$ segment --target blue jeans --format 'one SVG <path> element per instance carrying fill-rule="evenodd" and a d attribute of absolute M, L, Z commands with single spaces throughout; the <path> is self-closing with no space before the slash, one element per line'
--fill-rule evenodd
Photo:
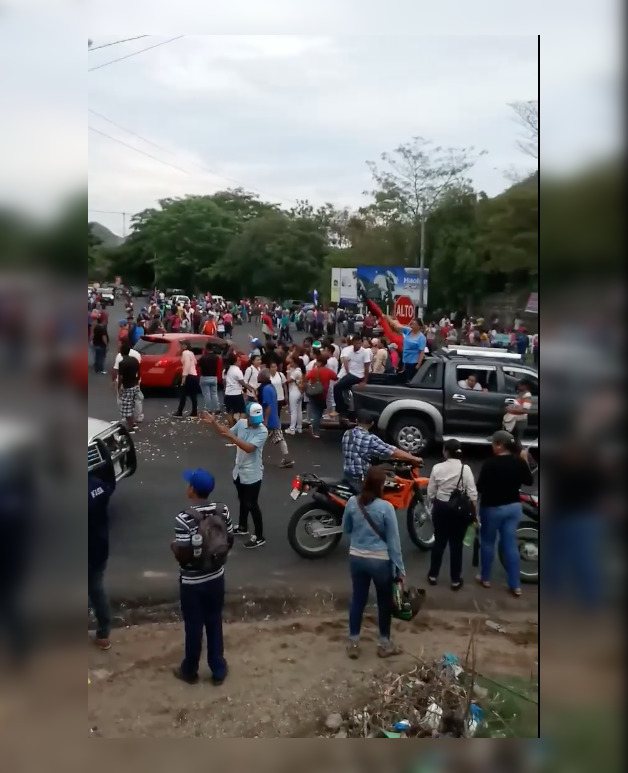
<path fill-rule="evenodd" d="M 205 376 L 201 376 L 200 381 L 200 387 L 204 403 L 204 409 L 209 412 L 217 412 L 219 409 L 218 392 L 218 381 L 217 377 Z"/>
<path fill-rule="evenodd" d="M 111 619 L 109 601 L 104 586 L 104 569 L 95 570 L 88 567 L 88 602 L 91 606 L 97 621 L 96 639 L 105 639 L 109 638 L 111 627 Z"/>
<path fill-rule="evenodd" d="M 188 585 L 180 582 L 180 601 L 185 633 L 185 656 L 181 664 L 181 671 L 185 676 L 193 678 L 198 675 L 203 639 L 203 630 L 205 630 L 207 641 L 207 662 L 214 678 L 220 680 L 225 678 L 227 667 L 223 652 L 222 614 L 224 605 L 225 583 L 224 576 L 201 583 Z"/>
<path fill-rule="evenodd" d="M 570 589 L 575 590 L 574 596 L 583 608 L 593 612 L 599 605 L 601 600 L 602 572 L 602 562 L 600 554 L 603 521 L 594 513 L 555 514 L 544 523 L 544 578 L 542 590 L 550 601 L 563 601 L 565 595 L 565 581 L 567 581 L 567 594 Z"/>
<path fill-rule="evenodd" d="M 105 369 L 106 351 L 107 353 L 106 347 L 102 346 L 93 346 L 94 354 L 94 371 L 101 374 Z"/>
<path fill-rule="evenodd" d="M 312 425 L 312 432 L 317 435 L 320 434 L 321 421 L 325 406 L 325 402 L 319 402 L 318 398 L 309 398 L 310 414 Z"/>
<path fill-rule="evenodd" d="M 498 533 L 505 560 L 508 583 L 508 587 L 512 590 L 520 588 L 520 559 L 516 535 L 516 530 L 522 514 L 521 504 L 517 502 L 510 504 L 493 507 L 480 507 L 480 548 L 481 578 L 483 582 L 490 582 L 495 552 L 495 544 Z"/>
<path fill-rule="evenodd" d="M 351 640 L 358 641 L 360 633 L 363 614 L 367 603 L 371 582 L 375 584 L 378 612 L 378 621 L 380 641 L 384 643 L 390 640 L 392 608 L 392 586 L 393 576 L 392 563 L 387 560 L 374 559 L 350 556 L 350 567 L 353 591 L 349 615 L 349 636 Z"/>

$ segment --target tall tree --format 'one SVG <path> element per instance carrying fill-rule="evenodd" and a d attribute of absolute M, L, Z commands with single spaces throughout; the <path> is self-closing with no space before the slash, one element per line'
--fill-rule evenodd
<path fill-rule="evenodd" d="M 538 100 L 528 100 L 526 101 L 517 101 L 509 104 L 515 114 L 517 123 L 523 130 L 523 139 L 519 140 L 517 144 L 522 152 L 538 160 L 539 128 L 539 107 Z"/>
<path fill-rule="evenodd" d="M 426 222 L 452 190 L 469 183 L 466 175 L 483 152 L 477 153 L 472 147 L 466 148 L 440 147 L 421 137 L 414 137 L 412 141 L 397 148 L 391 153 L 385 153 L 381 155 L 382 167 L 373 162 L 367 162 L 377 186 L 373 193 L 376 207 L 385 224 L 389 225 L 395 222 L 407 223 L 411 225 L 412 240 L 408 243 L 407 260 L 415 264 L 417 251 L 421 268 L 425 268 L 426 244 Z"/>

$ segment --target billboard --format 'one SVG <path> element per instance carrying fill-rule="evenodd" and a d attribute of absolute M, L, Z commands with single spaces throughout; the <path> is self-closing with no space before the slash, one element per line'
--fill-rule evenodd
<path fill-rule="evenodd" d="M 358 266 L 357 271 L 357 282 L 356 295 L 358 287 L 362 294 L 374 301 L 381 307 L 387 307 L 392 311 L 396 299 L 400 297 L 409 297 L 415 306 L 419 306 L 421 302 L 420 293 L 420 269 L 412 267 L 370 266 Z M 423 269 L 423 307 L 428 306 L 428 291 L 429 269 Z"/>
<path fill-rule="evenodd" d="M 357 286 L 357 268 L 332 268 L 331 277 L 331 289 L 330 298 L 332 303 L 358 303 Z"/>

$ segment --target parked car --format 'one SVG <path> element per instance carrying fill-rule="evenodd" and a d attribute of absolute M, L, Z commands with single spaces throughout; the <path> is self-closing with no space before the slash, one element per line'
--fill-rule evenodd
<path fill-rule="evenodd" d="M 141 383 L 143 388 L 171 388 L 179 386 L 181 382 L 182 368 L 179 345 L 179 341 L 186 340 L 191 343 L 192 350 L 198 360 L 205 348 L 207 342 L 211 342 L 214 350 L 219 356 L 224 357 L 230 345 L 227 341 L 214 336 L 186 333 L 166 333 L 142 336 L 134 347 L 141 355 L 140 372 Z M 248 361 L 248 356 L 243 352 L 237 351 L 239 366 L 244 369 Z M 220 368 L 218 379 L 222 384 L 222 368 Z"/>
<path fill-rule="evenodd" d="M 115 485 L 122 479 L 135 473 L 137 465 L 136 454 L 132 438 L 125 427 L 119 422 L 109 422 L 93 418 L 88 418 L 88 471 L 97 473 L 102 479 Z"/>
<path fill-rule="evenodd" d="M 394 444 L 406 451 L 417 454 L 434 444 L 455 436 L 462 444 L 487 445 L 491 434 L 500 428 L 506 405 L 514 403 L 517 382 L 525 376 L 532 382 L 533 405 L 524 441 L 531 442 L 538 438 L 538 409 L 539 379 L 537 370 L 522 364 L 519 355 L 476 347 L 437 350 L 432 356 L 427 357 L 419 370 L 410 382 L 405 382 L 403 375 L 371 375 L 367 384 L 363 389 L 351 391 L 354 410 L 365 409 L 371 414 L 379 431 Z M 475 391 L 461 388 L 458 383 L 474 373 L 484 391 Z"/>
<path fill-rule="evenodd" d="M 184 305 L 190 303 L 190 299 L 187 295 L 180 294 L 174 295 L 171 299 L 171 301 L 178 305 Z"/>
<path fill-rule="evenodd" d="M 97 292 L 103 305 L 109 305 L 113 306 L 115 302 L 115 291 L 113 287 L 100 287 Z"/>

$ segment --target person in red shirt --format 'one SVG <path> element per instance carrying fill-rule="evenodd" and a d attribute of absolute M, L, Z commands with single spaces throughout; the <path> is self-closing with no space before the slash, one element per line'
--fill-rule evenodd
<path fill-rule="evenodd" d="M 264 311 L 260 316 L 262 327 L 262 331 L 265 337 L 266 342 L 272 341 L 275 336 L 275 331 L 272 318 L 265 309 Z"/>
<path fill-rule="evenodd" d="M 123 342 L 129 338 L 129 332 L 128 325 L 126 320 L 120 320 L 119 324 L 118 345 L 118 351 L 120 351 L 120 347 Z"/>
<path fill-rule="evenodd" d="M 336 381 L 338 377 L 337 373 L 326 367 L 328 356 L 320 351 L 316 354 L 314 367 L 306 373 L 305 377 L 302 382 L 304 390 L 308 397 L 312 422 L 311 427 L 312 437 L 316 439 L 320 439 L 320 424 L 327 402 L 327 396 L 331 381 Z M 315 391 L 317 394 L 312 394 L 310 390 Z"/>
<path fill-rule="evenodd" d="M 109 317 L 108 313 L 104 307 L 100 309 L 99 308 L 100 319 L 100 323 L 106 327 L 108 326 Z"/>
<path fill-rule="evenodd" d="M 369 309 L 364 319 L 363 324 L 362 335 L 370 340 L 373 336 L 374 329 L 376 321 L 375 318 Z"/>

